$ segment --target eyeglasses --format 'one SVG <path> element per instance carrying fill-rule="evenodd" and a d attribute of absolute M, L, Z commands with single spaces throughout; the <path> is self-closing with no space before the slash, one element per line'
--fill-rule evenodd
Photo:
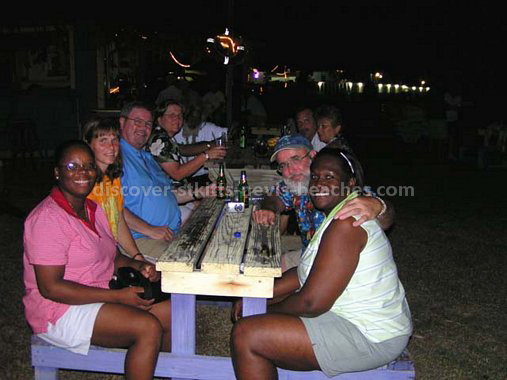
<path fill-rule="evenodd" d="M 95 163 L 91 163 L 83 165 L 73 162 L 68 162 L 68 163 L 64 165 L 60 165 L 60 167 L 64 168 L 68 171 L 72 173 L 76 173 L 81 170 L 84 171 L 95 171 L 97 167 Z"/>
<path fill-rule="evenodd" d="M 288 161 L 283 163 L 279 163 L 278 167 L 278 171 L 281 172 L 293 165 L 297 164 L 299 165 L 305 158 L 309 156 L 310 152 L 309 150 L 306 154 L 301 157 L 297 156 L 290 157 Z"/>
<path fill-rule="evenodd" d="M 142 119 L 138 118 L 133 119 L 133 118 L 126 117 L 124 118 L 133 121 L 136 126 L 140 126 L 141 127 L 146 126 L 146 127 L 151 129 L 153 126 L 153 122 L 151 121 L 146 121 Z"/>

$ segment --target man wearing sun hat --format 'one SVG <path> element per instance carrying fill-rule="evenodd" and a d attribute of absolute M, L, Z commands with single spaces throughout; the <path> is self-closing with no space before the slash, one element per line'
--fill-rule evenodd
<path fill-rule="evenodd" d="M 258 210 L 254 211 L 253 217 L 256 222 L 262 224 L 274 224 L 276 213 L 292 210 L 295 210 L 302 241 L 302 251 L 306 248 L 313 235 L 326 216 L 320 211 L 316 210 L 310 198 L 308 191 L 310 176 L 310 167 L 312 160 L 316 153 L 313 149 L 312 144 L 303 136 L 299 134 L 282 136 L 278 141 L 271 157 L 271 162 L 277 161 L 279 174 L 284 178 L 274 188 L 271 194 L 265 196 Z M 378 217 L 378 222 L 384 230 L 392 226 L 393 218 L 392 208 L 386 213 L 385 202 L 377 197 L 367 196 L 361 196 L 352 200 L 337 214 L 336 218 L 344 219 L 353 215 L 358 215 L 359 219 L 353 224 L 357 226 L 366 221 Z M 292 267 L 288 263 L 284 269 Z"/>

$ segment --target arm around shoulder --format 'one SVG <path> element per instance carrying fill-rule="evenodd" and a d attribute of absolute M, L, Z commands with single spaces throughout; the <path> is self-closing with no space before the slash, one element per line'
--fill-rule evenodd
<path fill-rule="evenodd" d="M 395 217 L 395 211 L 392 202 L 376 197 L 377 200 L 383 200 L 383 205 L 382 203 L 383 208 L 381 212 L 377 216 L 377 220 L 379 223 L 382 229 L 385 231 L 391 228 L 394 223 Z"/>

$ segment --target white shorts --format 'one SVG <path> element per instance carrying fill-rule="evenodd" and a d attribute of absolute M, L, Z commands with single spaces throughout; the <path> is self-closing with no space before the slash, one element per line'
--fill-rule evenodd
<path fill-rule="evenodd" d="M 72 352 L 84 355 L 88 354 L 89 349 L 94 326 L 97 315 L 100 309 L 104 303 L 92 303 L 94 304 L 76 305 L 71 305 L 64 315 L 53 324 L 48 321 L 48 329 L 46 333 L 37 334 L 39 337 L 56 346 L 67 349 Z"/>

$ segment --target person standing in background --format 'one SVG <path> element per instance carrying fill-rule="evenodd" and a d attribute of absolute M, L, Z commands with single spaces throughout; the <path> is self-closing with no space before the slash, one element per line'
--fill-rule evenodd
<path fill-rule="evenodd" d="M 202 114 L 203 120 L 208 121 L 215 123 L 219 120 L 223 118 L 224 109 L 225 103 L 225 96 L 223 92 L 218 88 L 217 84 L 214 80 L 210 85 L 209 91 L 206 92 L 202 97 L 202 108 L 203 106 Z"/>
<path fill-rule="evenodd" d="M 317 132 L 321 141 L 327 145 L 331 143 L 349 152 L 353 153 L 351 146 L 343 136 L 343 121 L 341 111 L 336 106 L 324 104 L 316 108 L 315 117 L 318 127 Z"/>
<path fill-rule="evenodd" d="M 204 142 L 208 143 L 211 141 L 210 145 L 214 145 L 218 139 L 223 137 L 227 141 L 227 128 L 223 128 L 209 121 L 205 121 L 203 114 L 203 106 L 202 102 L 197 102 L 189 107 L 183 126 L 179 132 L 174 135 L 174 139 L 180 147 Z M 208 170 L 204 165 L 189 177 L 187 177 L 187 181 L 192 184 L 197 184 L 197 186 L 204 186 L 211 183 L 208 174 Z M 181 156 L 180 158 L 183 163 L 188 163 L 196 158 L 196 156 Z"/>
<path fill-rule="evenodd" d="M 304 107 L 299 109 L 296 113 L 296 123 L 298 132 L 305 137 L 312 143 L 313 149 L 317 152 L 327 145 L 321 141 L 317 132 L 317 125 L 312 109 L 308 107 Z"/>

